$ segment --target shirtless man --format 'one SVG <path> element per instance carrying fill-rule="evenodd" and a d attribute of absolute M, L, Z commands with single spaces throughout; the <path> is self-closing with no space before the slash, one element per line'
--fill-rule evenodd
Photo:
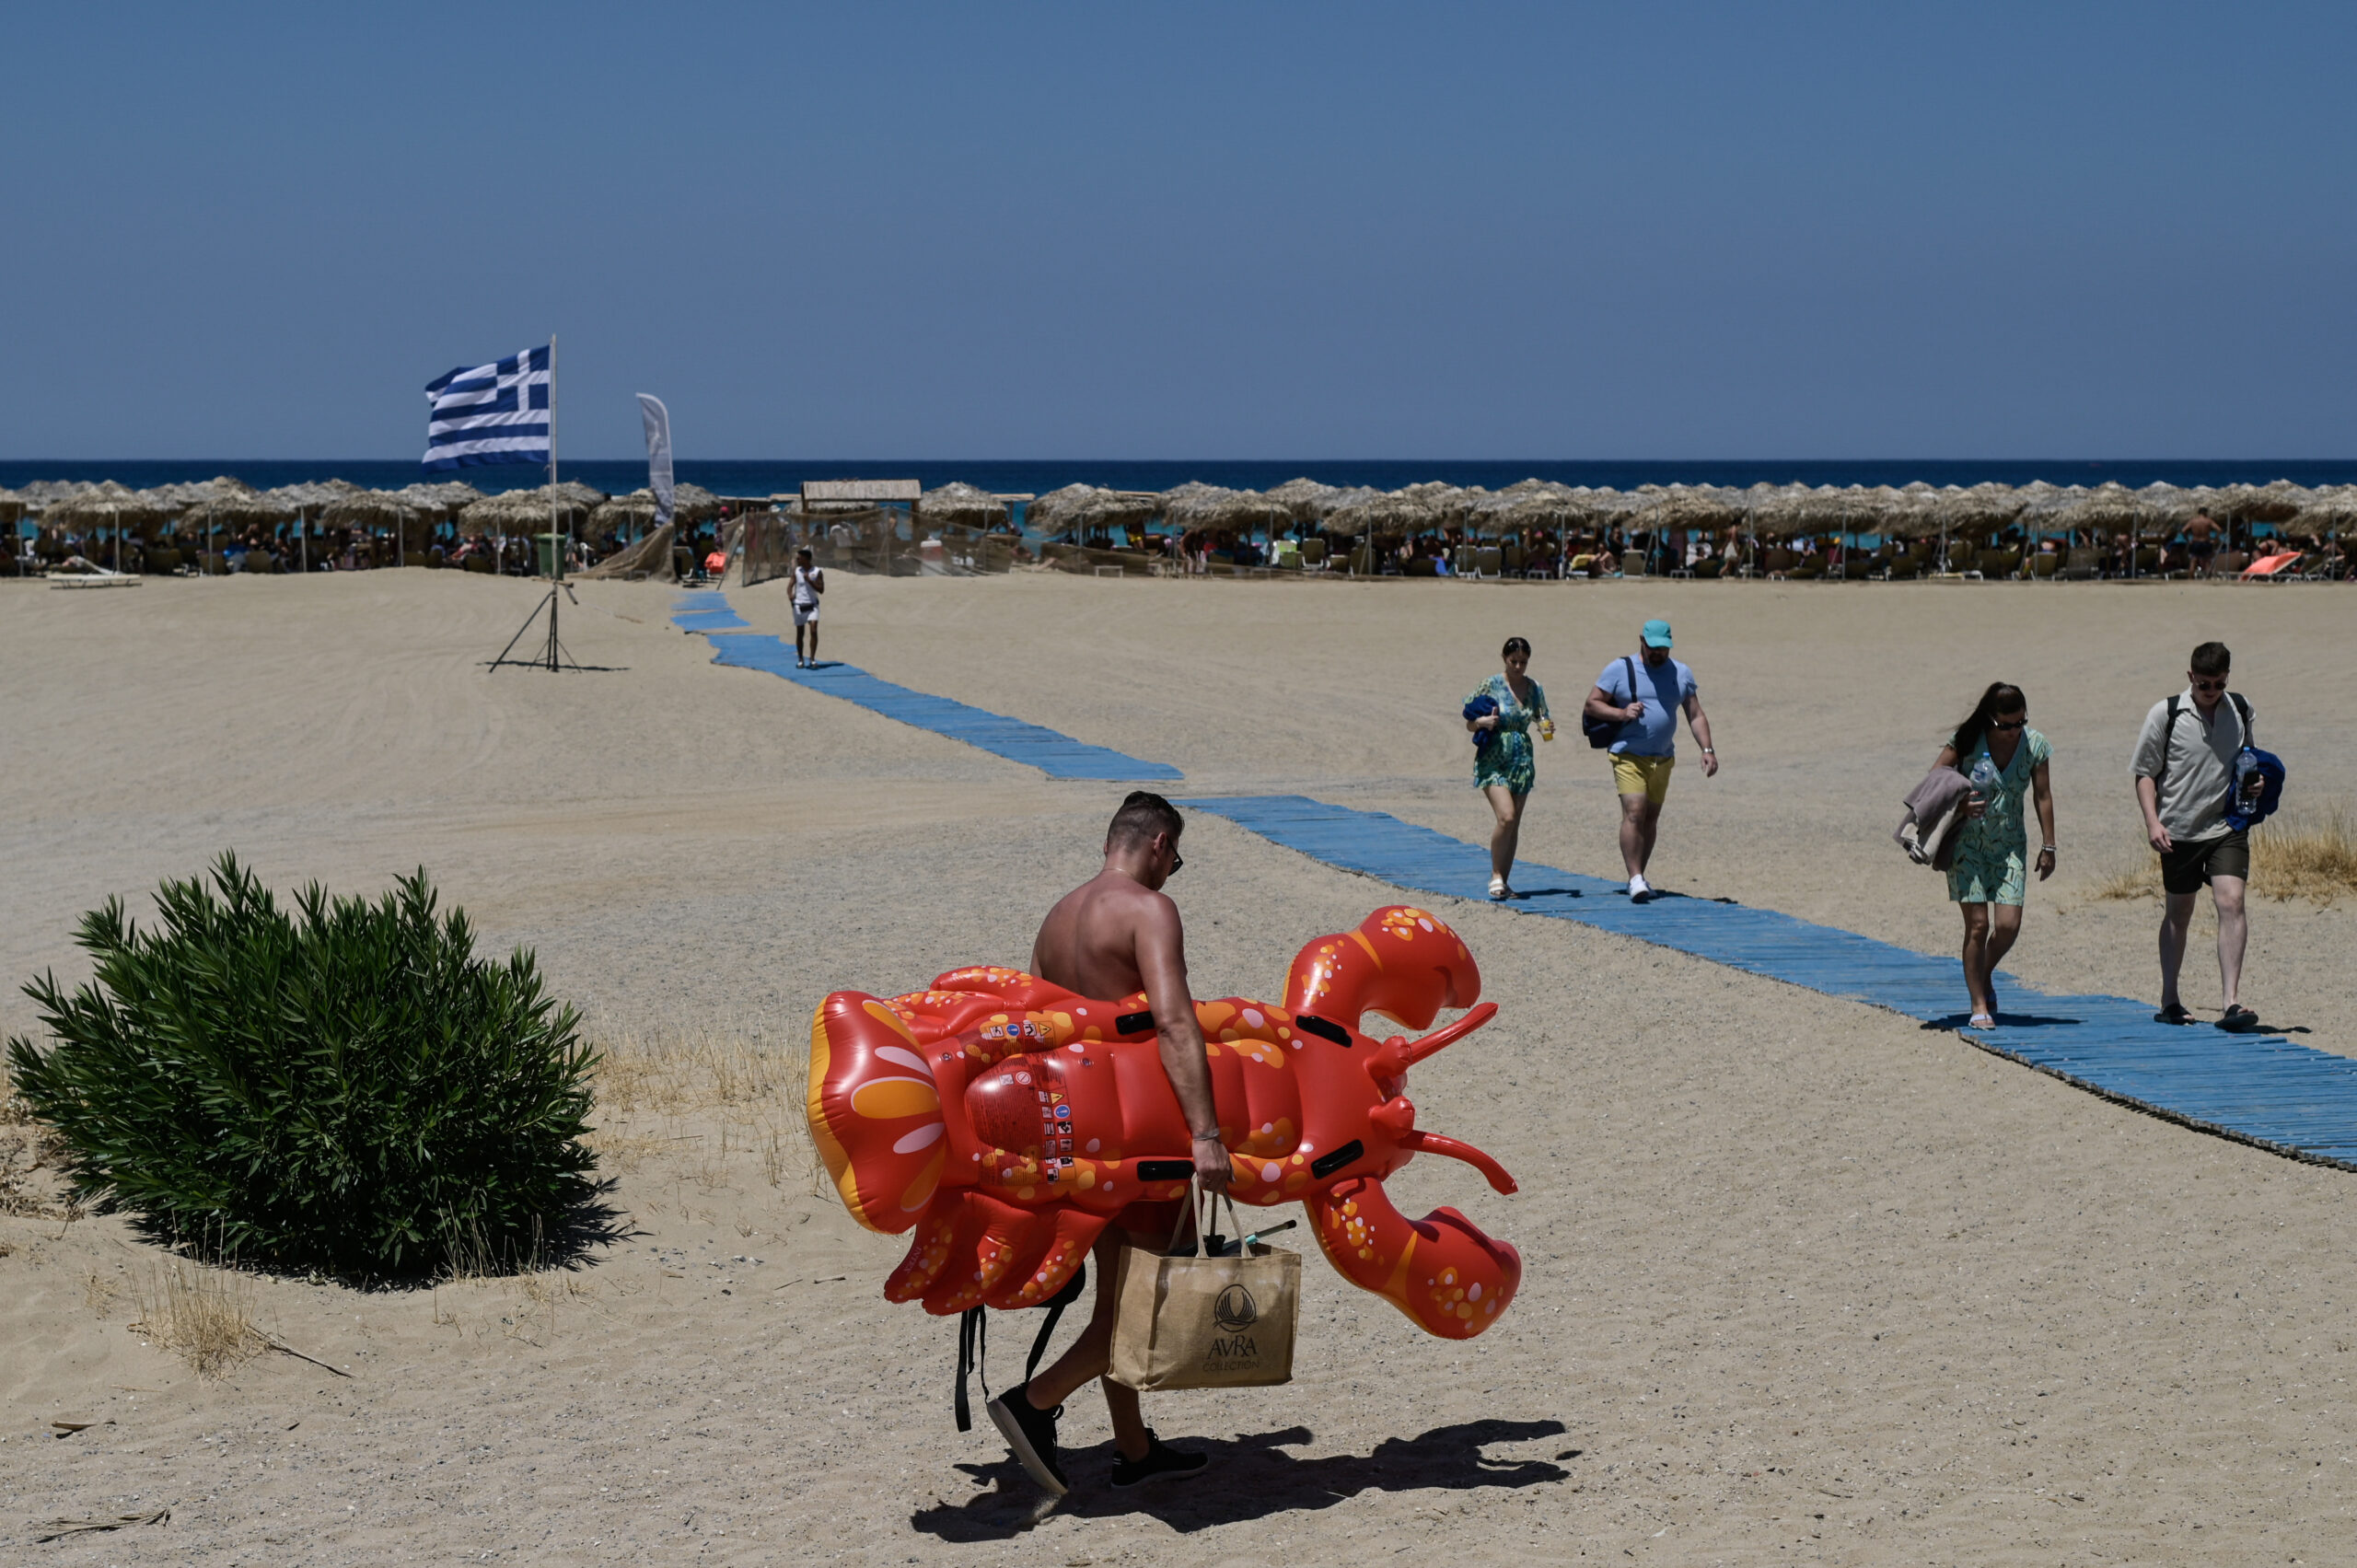
<path fill-rule="evenodd" d="M 1159 889 L 1184 864 L 1177 846 L 1184 826 L 1177 809 L 1159 795 L 1140 791 L 1130 794 L 1109 825 L 1100 873 L 1059 900 L 1045 918 L 1035 943 L 1030 972 L 1081 996 L 1110 999 L 1144 991 L 1157 1030 L 1160 1060 L 1193 1136 L 1190 1155 L 1203 1189 L 1217 1192 L 1228 1187 L 1231 1156 L 1220 1140 L 1206 1052 L 1188 986 L 1180 917 L 1173 901 Z M 1179 1203 L 1137 1203 L 1121 1212 L 1096 1243 L 1097 1291 L 1090 1324 L 1055 1364 L 991 1402 L 988 1412 L 1032 1479 L 1058 1497 L 1069 1490 L 1057 1456 L 1056 1425 L 1064 1400 L 1091 1379 L 1101 1379 L 1118 1451 L 1110 1484 L 1127 1489 L 1158 1478 L 1192 1476 L 1206 1467 L 1207 1456 L 1167 1448 L 1143 1423 L 1136 1391 L 1105 1378 L 1114 1325 L 1113 1283 L 1122 1245 L 1166 1252 L 1184 1207 Z"/>

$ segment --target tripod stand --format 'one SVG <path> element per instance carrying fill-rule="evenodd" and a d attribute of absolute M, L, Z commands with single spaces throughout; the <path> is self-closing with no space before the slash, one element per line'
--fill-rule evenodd
<path fill-rule="evenodd" d="M 563 648 L 558 636 L 558 597 L 561 590 L 566 600 L 578 605 L 569 583 L 559 580 L 552 583 L 547 594 L 497 657 L 489 663 L 492 670 L 508 663 L 522 668 L 539 668 L 553 673 L 569 667 L 578 673 L 582 668 Z M 545 648 L 526 659 L 511 659 L 508 656 L 539 619 L 543 610 L 547 612 L 547 623 Z"/>

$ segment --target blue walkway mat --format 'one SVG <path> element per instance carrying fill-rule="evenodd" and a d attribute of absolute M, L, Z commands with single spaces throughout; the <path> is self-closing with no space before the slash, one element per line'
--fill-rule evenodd
<path fill-rule="evenodd" d="M 1620 883 L 1527 864 L 1515 871 L 1524 891 L 1506 907 L 1517 912 L 1574 921 L 1837 997 L 1883 1006 L 1920 1021 L 1954 1028 L 1977 1045 L 2117 1101 L 2186 1125 L 2305 1160 L 2357 1170 L 2357 1062 L 2269 1035 L 2231 1036 L 2207 1027 L 2179 1028 L 2154 1023 L 2152 1005 L 2107 995 L 2048 995 L 2000 973 L 2004 1007 L 1993 1030 L 1966 1031 L 1960 964 L 1770 911 L 1672 894 L 1633 906 Z M 1218 815 L 1324 863 L 1422 892 L 1487 900 L 1488 862 L 1483 849 L 1382 813 L 1346 808 L 1295 796 L 1188 798 L 1182 805 Z"/>
<path fill-rule="evenodd" d="M 719 593 L 691 593 L 675 602 L 674 621 L 685 630 L 704 634 L 717 651 L 715 663 L 762 670 L 806 688 L 850 702 L 900 722 L 938 733 L 1058 778 L 1110 781 L 1176 781 L 1184 777 L 1178 769 L 1079 741 L 1053 730 L 888 682 L 847 664 L 829 662 L 809 669 L 796 668 L 792 645 L 779 637 L 743 630 L 748 625 Z"/>

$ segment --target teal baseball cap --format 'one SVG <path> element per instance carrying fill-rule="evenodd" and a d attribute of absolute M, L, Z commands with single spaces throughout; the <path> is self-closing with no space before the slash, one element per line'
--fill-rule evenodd
<path fill-rule="evenodd" d="M 1673 645 L 1671 625 L 1666 620 L 1657 618 L 1646 621 L 1642 628 L 1642 639 L 1648 647 L 1668 648 Z"/>

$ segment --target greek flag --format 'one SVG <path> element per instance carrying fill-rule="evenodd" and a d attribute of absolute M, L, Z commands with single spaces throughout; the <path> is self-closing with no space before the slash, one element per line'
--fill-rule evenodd
<path fill-rule="evenodd" d="M 550 396 L 551 348 L 544 345 L 486 365 L 453 369 L 424 389 L 431 406 L 428 446 L 422 463 L 427 472 L 493 464 L 549 463 L 551 455 Z"/>

